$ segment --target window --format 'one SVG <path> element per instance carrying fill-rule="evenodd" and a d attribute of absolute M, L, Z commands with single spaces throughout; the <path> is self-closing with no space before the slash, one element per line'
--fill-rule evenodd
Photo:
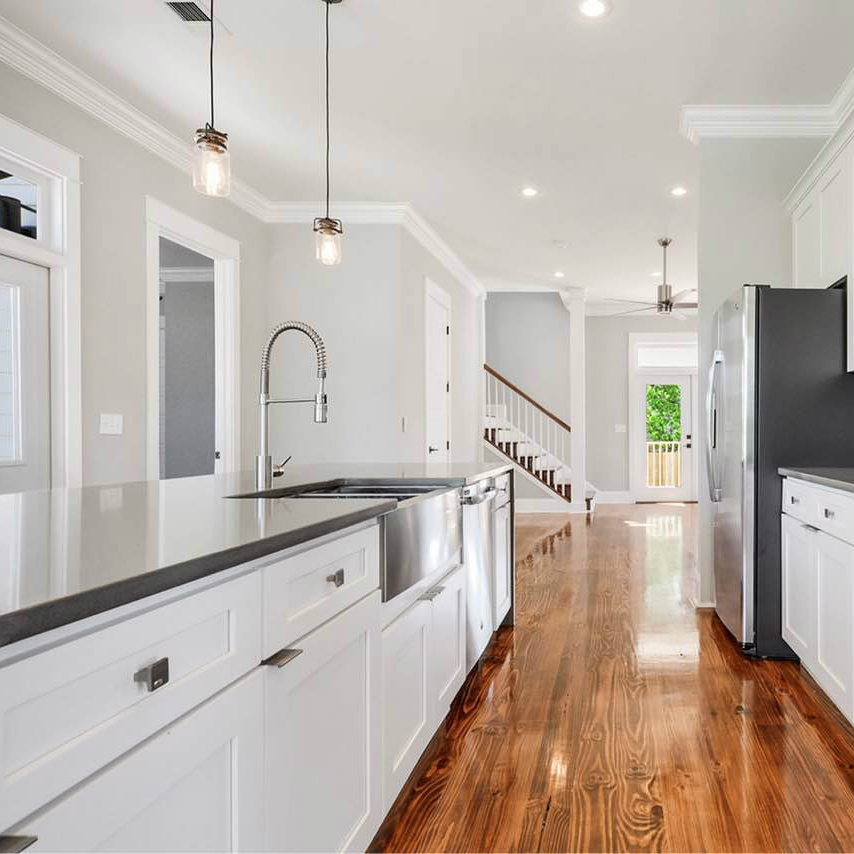
<path fill-rule="evenodd" d="M 8 231 L 38 240 L 38 216 L 39 188 L 38 184 L 24 177 L 5 171 L 0 163 L 0 229 Z"/>
<path fill-rule="evenodd" d="M 18 330 L 17 293 L 15 288 L 0 283 L 0 463 L 14 462 L 20 458 L 20 437 L 19 432 L 20 414 L 18 380 L 17 335 Z"/>
<path fill-rule="evenodd" d="M 637 348 L 637 368 L 696 368 L 698 364 L 698 347 L 696 342 L 692 343 L 685 342 L 677 343 L 651 342 L 640 343 Z"/>

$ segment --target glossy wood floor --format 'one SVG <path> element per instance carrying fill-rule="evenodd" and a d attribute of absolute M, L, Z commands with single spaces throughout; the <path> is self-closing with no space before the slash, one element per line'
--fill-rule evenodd
<path fill-rule="evenodd" d="M 580 517 L 521 517 L 517 525 L 517 626 L 502 630 L 464 686 L 449 715 L 373 843 L 376 851 L 854 851 L 854 734 L 794 663 L 750 661 L 741 656 L 711 612 L 695 612 L 687 603 L 694 570 L 694 506 L 601 506 L 589 524 Z"/>

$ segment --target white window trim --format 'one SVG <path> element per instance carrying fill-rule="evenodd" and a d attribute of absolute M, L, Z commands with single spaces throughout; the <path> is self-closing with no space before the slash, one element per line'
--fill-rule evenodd
<path fill-rule="evenodd" d="M 52 487 L 76 487 L 82 485 L 82 369 L 80 292 L 81 278 L 81 209 L 80 158 L 77 154 L 5 116 L 0 115 L 0 157 L 21 168 L 24 176 L 37 175 L 40 188 L 39 236 L 37 240 L 0 229 L 0 254 L 48 268 L 49 273 L 50 317 L 51 483 Z"/>
<path fill-rule="evenodd" d="M 221 455 L 215 464 L 215 473 L 239 471 L 241 467 L 240 331 L 240 242 L 152 198 L 146 196 L 146 239 L 147 243 L 146 290 L 147 392 L 146 468 L 148 480 L 160 479 L 160 308 L 160 238 L 165 237 L 214 260 L 215 316 L 215 368 L 217 381 L 216 398 L 216 445 Z"/>

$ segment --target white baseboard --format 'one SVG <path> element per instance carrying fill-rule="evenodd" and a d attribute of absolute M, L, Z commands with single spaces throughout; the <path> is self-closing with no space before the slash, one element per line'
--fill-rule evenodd
<path fill-rule="evenodd" d="M 596 503 L 603 504 L 634 504 L 635 502 L 628 491 L 596 491 L 595 496 Z"/>
<path fill-rule="evenodd" d="M 710 601 L 698 600 L 691 597 L 689 600 L 689 604 L 695 609 L 714 609 L 716 606 L 716 602 L 713 600 Z"/>
<path fill-rule="evenodd" d="M 531 499 L 517 498 L 515 502 L 515 513 L 520 514 L 578 514 L 587 512 L 585 503 L 569 503 L 560 499 Z"/>

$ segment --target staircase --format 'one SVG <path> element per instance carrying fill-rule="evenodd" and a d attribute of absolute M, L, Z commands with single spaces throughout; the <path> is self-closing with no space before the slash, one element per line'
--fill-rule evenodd
<path fill-rule="evenodd" d="M 572 503 L 571 471 L 568 463 L 571 449 L 571 429 L 569 425 L 491 367 L 485 364 L 486 408 L 484 430 L 484 440 L 490 447 L 515 463 L 548 490 L 568 503 Z M 585 500 L 587 511 L 591 511 L 594 494 L 592 490 L 587 490 Z"/>

